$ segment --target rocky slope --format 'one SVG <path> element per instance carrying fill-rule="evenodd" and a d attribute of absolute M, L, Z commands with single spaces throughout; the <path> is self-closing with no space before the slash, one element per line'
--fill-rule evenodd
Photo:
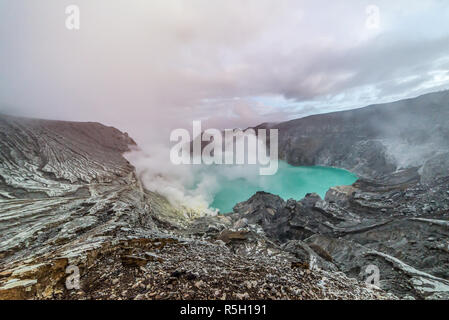
<path fill-rule="evenodd" d="M 6 199 L 22 198 L 35 199 L 82 194 L 87 194 L 86 185 L 93 183 L 107 183 L 127 178 L 133 171 L 133 167 L 120 155 L 136 144 L 131 138 L 117 130 L 97 123 L 77 123 L 19 118 L 0 116 L 0 197 Z"/>
<path fill-rule="evenodd" d="M 429 160 L 446 152 L 444 159 L 448 159 L 449 143 L 449 91 L 443 91 L 397 102 L 371 106 L 359 109 L 312 116 L 272 125 L 263 124 L 255 128 L 274 128 L 279 130 L 279 156 L 291 164 L 296 165 L 317 165 L 332 166 L 347 169 L 362 177 L 373 178 L 394 172 L 399 169 L 423 166 Z M 428 177 L 430 181 L 433 176 Z"/>
<path fill-rule="evenodd" d="M 135 144 L 128 136 L 115 129 L 95 123 L 80 123 L 26 119 L 0 116 L 0 299 L 184 299 L 188 298 L 211 299 L 310 299 L 325 298 L 382 299 L 395 297 L 378 289 L 370 287 L 339 272 L 322 270 L 298 260 L 295 255 L 281 248 L 279 243 L 268 238 L 260 226 L 245 226 L 244 230 L 233 231 L 233 219 L 229 217 L 209 217 L 191 221 L 159 195 L 144 190 L 136 177 L 134 169 L 122 155 Z M 71 289 L 65 285 L 74 267 L 80 271 L 80 289 Z"/>
<path fill-rule="evenodd" d="M 145 201 L 146 196 L 134 174 L 134 168 L 120 155 L 136 144 L 128 136 L 113 128 L 109 128 L 97 123 L 75 123 L 17 118 L 2 116 L 0 120 L 0 254 L 3 263 L 19 258 L 42 254 L 54 246 L 58 246 L 77 238 L 89 230 L 102 229 L 101 233 L 118 227 L 124 216 L 128 217 L 135 223 L 154 225 L 148 217 L 148 205 Z"/>
<path fill-rule="evenodd" d="M 361 179 L 352 186 L 331 188 L 323 201 L 317 194 L 310 194 L 300 201 L 291 200 L 285 201 L 277 196 L 260 192 L 247 201 L 236 205 L 232 217 L 236 224 L 241 223 L 261 226 L 267 236 L 285 250 L 294 254 L 308 262 L 315 255 L 315 261 L 322 269 L 330 271 L 342 271 L 348 276 L 362 280 L 367 278 L 366 268 L 373 265 L 378 269 L 381 288 L 402 298 L 431 299 L 449 299 L 449 177 L 441 178 L 428 185 L 421 184 L 417 170 L 409 170 L 384 177 L 376 182 Z"/>

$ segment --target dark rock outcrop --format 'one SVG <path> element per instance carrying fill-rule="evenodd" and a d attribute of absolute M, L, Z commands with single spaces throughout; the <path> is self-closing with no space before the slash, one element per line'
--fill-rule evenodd
<path fill-rule="evenodd" d="M 449 222 L 449 176 L 435 180 L 426 185 L 421 184 L 416 168 L 385 176 L 375 181 L 360 179 L 354 185 L 332 188 L 327 194 L 325 200 L 321 200 L 318 195 L 310 194 L 300 201 L 290 200 L 285 202 L 273 195 L 260 193 L 248 200 L 237 205 L 234 213 L 229 217 L 236 221 L 245 217 L 251 223 L 259 224 L 268 238 L 281 245 L 283 249 L 297 256 L 302 263 L 309 263 L 313 257 L 316 265 L 327 270 L 340 270 L 350 277 L 366 280 L 368 267 L 373 266 L 379 270 L 381 288 L 400 297 L 411 297 L 419 299 L 449 299 L 449 244 L 448 240 Z M 267 216 L 267 208 L 274 211 Z M 257 206 L 253 205 L 257 198 Z"/>

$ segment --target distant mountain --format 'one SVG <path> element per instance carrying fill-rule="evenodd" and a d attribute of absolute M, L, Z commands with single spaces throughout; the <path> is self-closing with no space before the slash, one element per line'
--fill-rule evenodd
<path fill-rule="evenodd" d="M 359 109 L 311 116 L 268 126 L 279 130 L 279 154 L 281 158 L 294 165 L 316 165 L 333 166 L 347 169 L 361 176 L 368 177 L 376 177 L 393 172 L 400 168 L 420 167 L 428 160 L 437 155 L 449 152 L 449 90 L 425 95 L 419 97 L 386 104 L 374 105 Z M 255 128 L 268 128 L 265 123 Z"/>

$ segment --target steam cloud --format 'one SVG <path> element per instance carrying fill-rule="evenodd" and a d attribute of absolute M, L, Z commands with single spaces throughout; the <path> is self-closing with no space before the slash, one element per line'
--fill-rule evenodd
<path fill-rule="evenodd" d="M 169 147 L 161 145 L 152 145 L 140 149 L 136 149 L 124 155 L 136 169 L 137 174 L 146 189 L 150 191 L 155 192 L 167 198 L 172 205 L 177 208 L 198 215 L 216 215 L 219 211 L 211 206 L 215 196 L 220 190 L 220 181 L 224 179 L 234 181 L 240 179 L 244 179 L 248 181 L 256 181 L 260 173 L 259 168 L 264 166 L 244 164 L 246 165 L 175 165 L 170 162 L 170 151 Z M 264 144 L 260 144 L 263 148 L 262 152 L 267 152 Z M 245 143 L 245 151 L 248 152 L 248 147 Z"/>

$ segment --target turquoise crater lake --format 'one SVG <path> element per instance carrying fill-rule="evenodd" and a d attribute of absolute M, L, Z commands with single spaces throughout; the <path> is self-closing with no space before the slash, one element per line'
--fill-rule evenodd
<path fill-rule="evenodd" d="M 350 172 L 342 169 L 316 166 L 310 167 L 294 167 L 281 160 L 277 173 L 272 176 L 265 176 L 253 175 L 250 179 L 239 177 L 231 177 L 224 175 L 220 175 L 219 182 L 220 188 L 214 197 L 211 207 L 218 209 L 222 213 L 228 213 L 233 211 L 233 207 L 238 203 L 247 200 L 258 191 L 263 191 L 277 195 L 286 200 L 291 198 L 296 200 L 300 200 L 308 193 L 318 193 L 323 199 L 328 189 L 334 186 L 347 185 L 351 185 L 357 180 L 357 176 Z"/>

